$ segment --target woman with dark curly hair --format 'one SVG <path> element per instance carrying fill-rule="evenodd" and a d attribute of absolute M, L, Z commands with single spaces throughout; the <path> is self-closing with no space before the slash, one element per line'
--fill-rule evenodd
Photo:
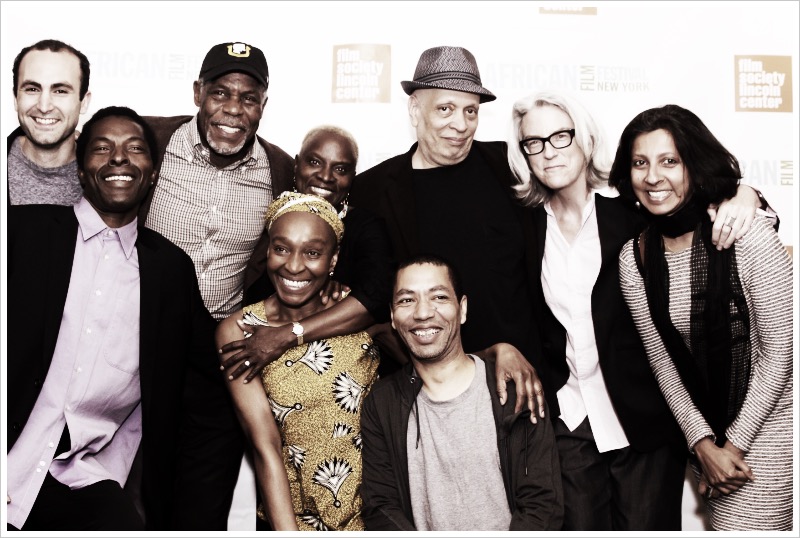
<path fill-rule="evenodd" d="M 695 114 L 674 104 L 641 112 L 624 128 L 608 182 L 625 197 L 637 199 L 648 223 L 644 232 L 624 245 L 620 259 L 620 283 L 660 387 L 685 436 L 701 494 L 705 496 L 712 526 L 718 530 L 790 530 L 792 523 L 792 261 L 769 220 L 757 215 L 749 231 L 731 249 L 719 251 L 711 244 L 712 225 L 705 208 L 733 195 L 741 177 L 738 163 Z"/>

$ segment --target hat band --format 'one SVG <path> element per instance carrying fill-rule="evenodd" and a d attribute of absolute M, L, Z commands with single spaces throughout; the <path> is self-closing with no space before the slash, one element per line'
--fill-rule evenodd
<path fill-rule="evenodd" d="M 430 83 L 437 82 L 443 80 L 451 80 L 453 79 L 466 80 L 482 87 L 481 79 L 470 73 L 453 71 L 451 72 L 439 72 L 417 78 L 413 82 Z"/>

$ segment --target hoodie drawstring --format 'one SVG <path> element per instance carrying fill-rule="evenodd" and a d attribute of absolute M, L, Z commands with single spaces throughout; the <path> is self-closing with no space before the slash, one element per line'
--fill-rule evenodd
<path fill-rule="evenodd" d="M 418 409 L 417 397 L 418 393 L 415 394 L 413 403 L 415 416 L 416 430 L 416 442 L 415 449 L 418 449 L 421 436 L 421 433 Z M 416 376 L 412 375 L 410 382 L 413 383 L 412 384 L 416 382 Z"/>

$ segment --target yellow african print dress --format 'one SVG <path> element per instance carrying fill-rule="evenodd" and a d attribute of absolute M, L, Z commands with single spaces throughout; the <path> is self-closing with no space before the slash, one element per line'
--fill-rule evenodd
<path fill-rule="evenodd" d="M 377 375 L 379 356 L 370 336 L 365 332 L 316 341 L 292 348 L 263 369 L 262 380 L 275 419 L 281 431 L 284 461 L 299 530 L 365 530 L 361 516 L 362 502 L 359 491 L 362 477 L 360 421 L 362 403 Z M 244 308 L 244 322 L 250 325 L 268 325 L 263 301 Z M 259 507 L 259 517 L 266 520 L 263 509 Z"/>

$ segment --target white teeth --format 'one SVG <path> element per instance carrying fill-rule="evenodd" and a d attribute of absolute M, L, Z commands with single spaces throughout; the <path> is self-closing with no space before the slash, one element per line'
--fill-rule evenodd
<path fill-rule="evenodd" d="M 423 337 L 428 336 L 430 336 L 439 332 L 440 332 L 440 329 L 434 328 L 430 328 L 428 329 L 420 330 L 416 330 L 412 331 L 415 335 Z"/>
<path fill-rule="evenodd" d="M 240 129 L 223 125 L 218 125 L 219 128 L 225 132 L 229 134 L 233 134 L 240 131 Z"/>
<path fill-rule="evenodd" d="M 133 181 L 134 178 L 132 176 L 122 175 L 114 175 L 116 176 L 112 176 L 105 178 L 105 181 L 122 181 L 126 182 Z"/>
<path fill-rule="evenodd" d="M 318 187 L 310 187 L 310 191 L 314 194 L 321 197 L 325 197 L 327 195 L 332 194 L 333 191 L 325 189 Z"/>
<path fill-rule="evenodd" d="M 34 118 L 35 122 L 44 125 L 51 125 L 56 123 L 58 121 L 54 118 Z"/>
<path fill-rule="evenodd" d="M 648 191 L 648 193 L 649 197 L 657 201 L 662 201 L 668 197 L 670 193 L 670 191 Z"/>
<path fill-rule="evenodd" d="M 291 280 L 285 278 L 281 278 L 281 280 L 285 286 L 294 290 L 298 290 L 304 288 L 310 284 L 310 280 L 297 281 Z"/>

